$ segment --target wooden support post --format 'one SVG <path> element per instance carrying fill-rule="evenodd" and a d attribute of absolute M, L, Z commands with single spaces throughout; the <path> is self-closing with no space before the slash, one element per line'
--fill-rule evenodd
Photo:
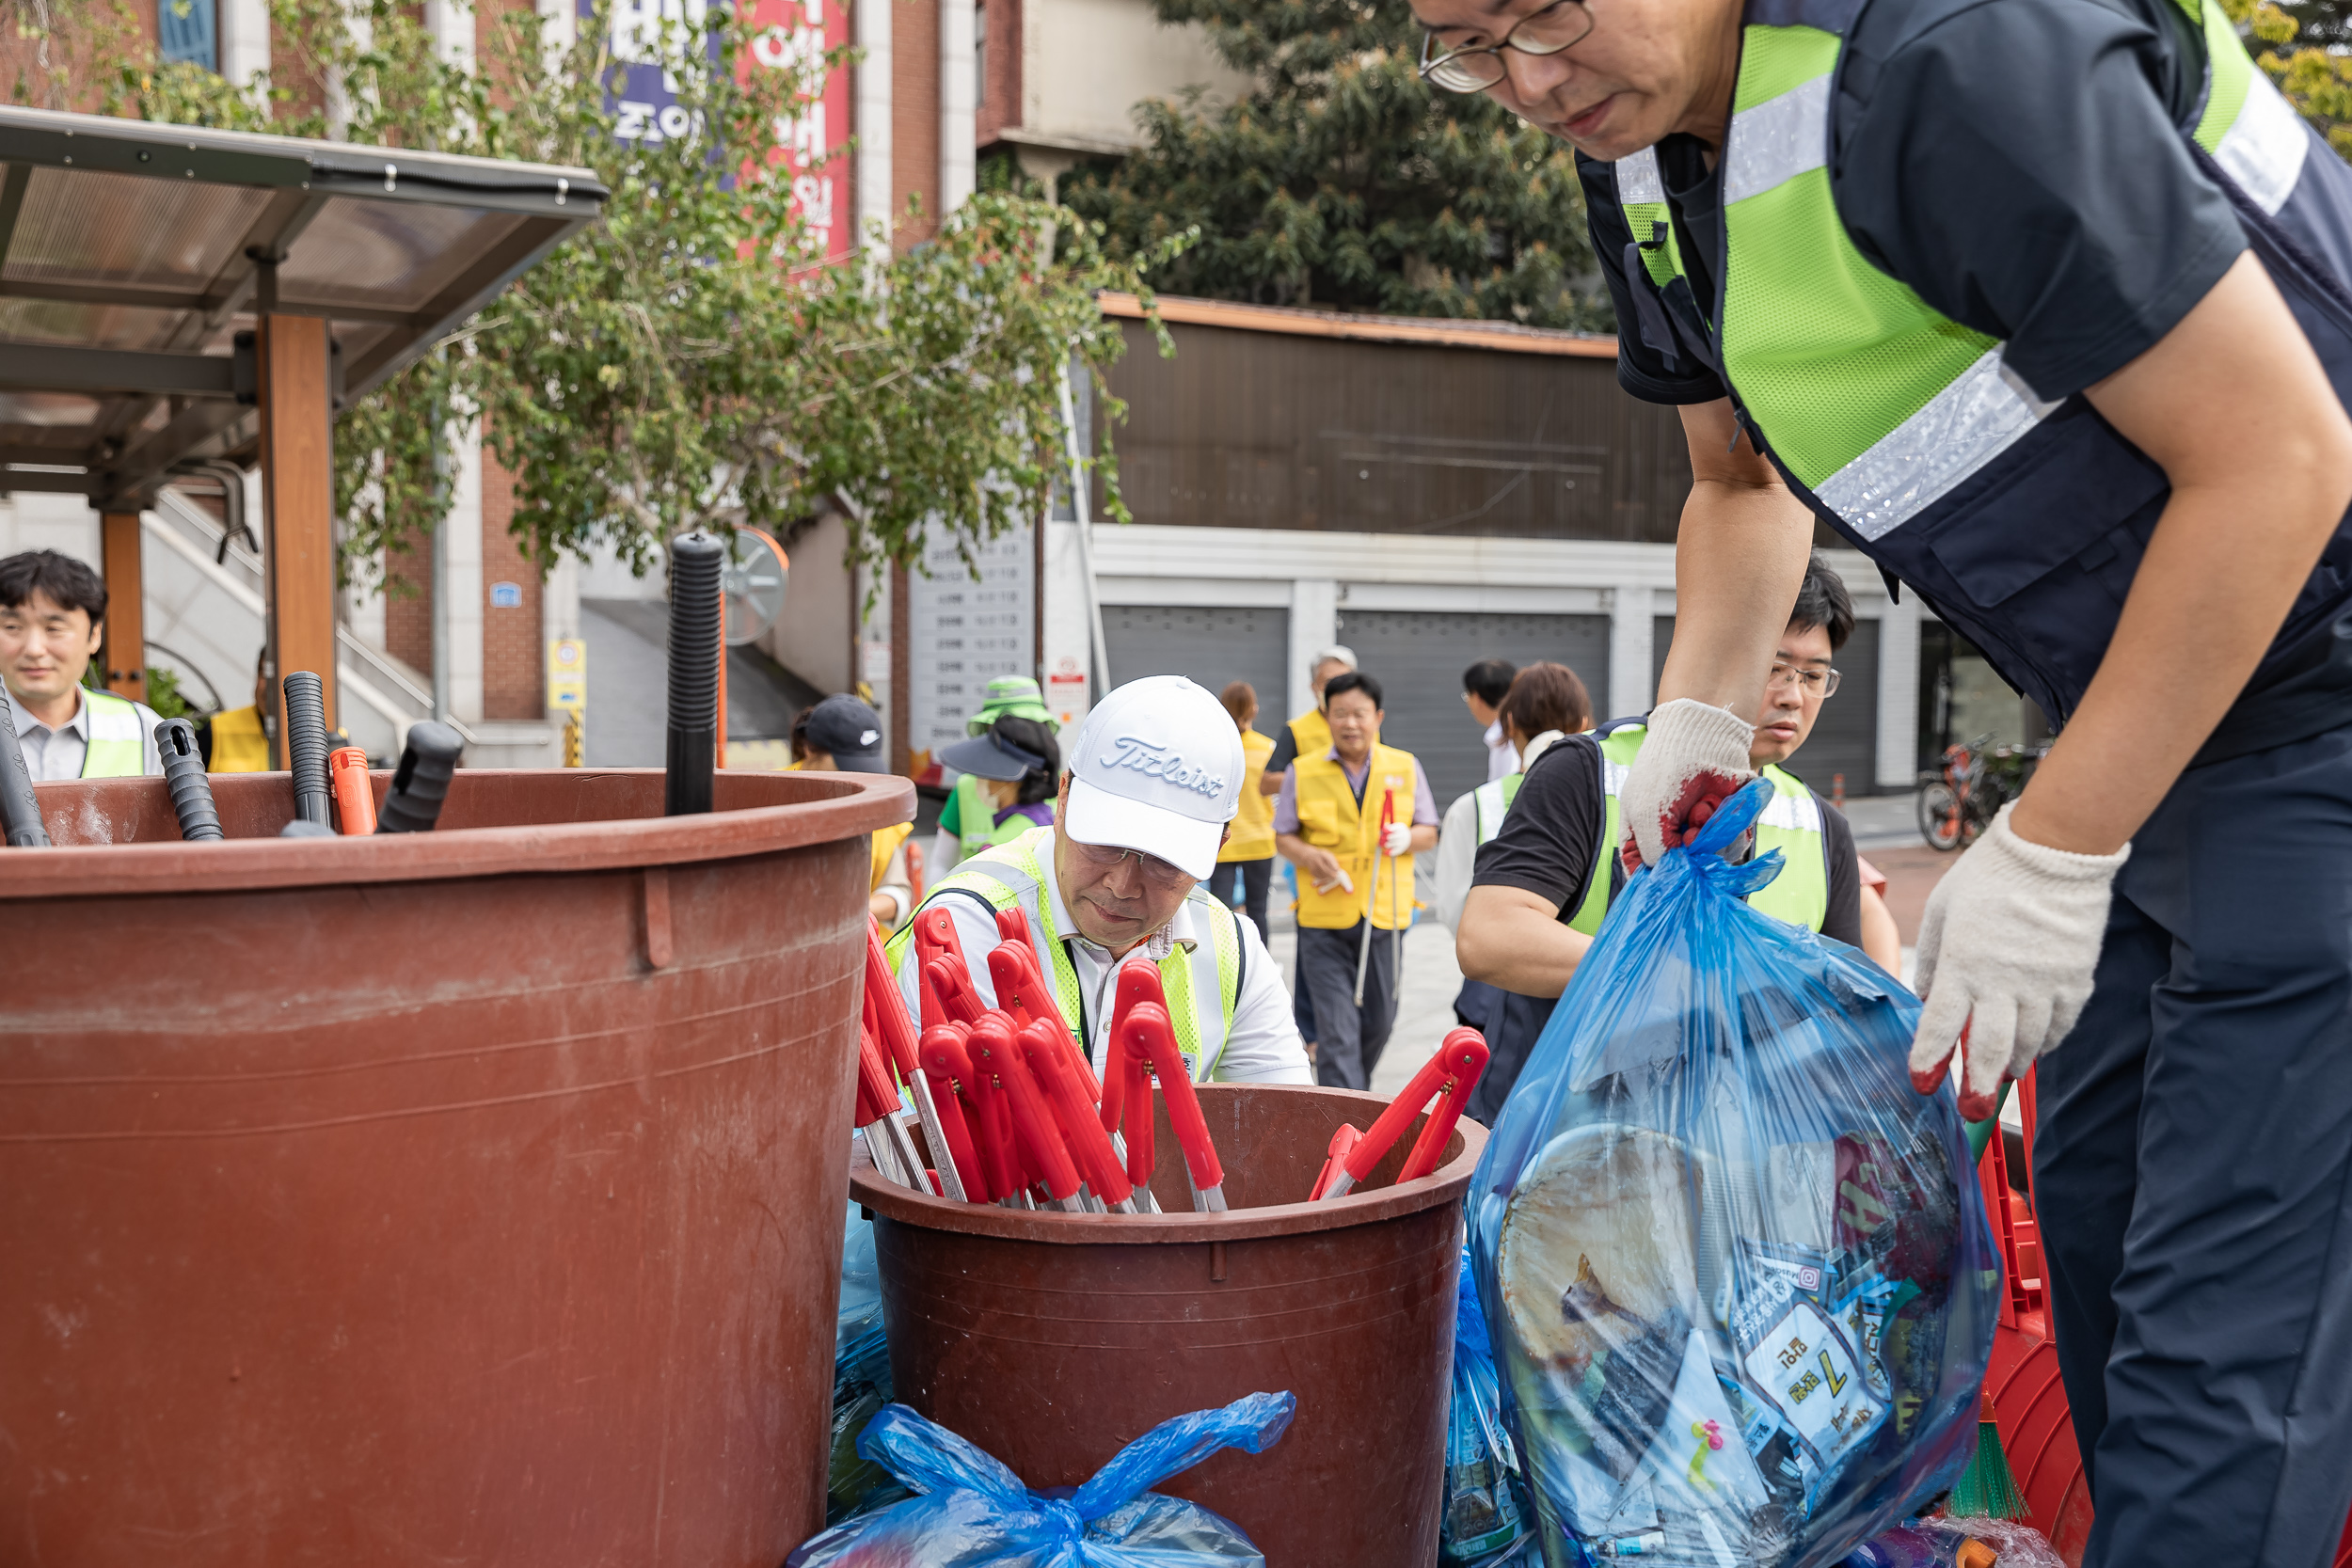
<path fill-rule="evenodd" d="M 146 702 L 148 697 L 143 636 L 143 591 L 140 518 L 136 512 L 108 512 L 102 514 L 102 565 L 107 594 L 102 651 L 105 689 L 134 701 Z"/>
<path fill-rule="evenodd" d="M 262 485 L 264 505 L 271 664 L 280 682 L 291 672 L 308 670 L 321 677 L 328 729 L 337 728 L 335 562 L 332 523 L 331 411 L 326 323 L 317 318 L 265 314 L 260 318 L 256 346 Z M 282 694 L 277 700 L 280 734 L 285 734 Z"/>

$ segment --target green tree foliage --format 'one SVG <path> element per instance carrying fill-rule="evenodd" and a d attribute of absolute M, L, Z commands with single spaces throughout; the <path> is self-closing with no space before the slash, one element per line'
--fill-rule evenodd
<path fill-rule="evenodd" d="M 2293 105 L 2324 134 L 2338 155 L 2352 160 L 2352 55 L 2344 51 L 2352 40 L 2352 0 L 2295 0 L 2280 5 L 2267 0 L 2221 0 L 2223 9 L 2248 36 L 2257 64 L 2275 80 Z"/>
<path fill-rule="evenodd" d="M 671 535 L 695 526 L 785 529 L 836 501 L 850 518 L 851 554 L 870 562 L 914 560 L 928 527 L 977 544 L 1032 518 L 1060 460 L 1059 379 L 1068 366 L 1099 376 L 1123 344 L 1092 302 L 1097 289 L 1141 290 L 1144 267 L 1172 245 L 1106 256 L 1099 230 L 1068 212 L 1011 193 L 982 195 L 947 217 L 937 241 L 883 262 L 823 265 L 772 142 L 820 69 L 844 67 L 847 56 L 753 68 L 755 29 L 714 4 L 707 37 L 673 29 L 637 47 L 660 56 L 698 134 L 623 142 L 601 87 L 618 68 L 603 7 L 567 53 L 548 49 L 533 10 L 501 11 L 470 71 L 440 59 L 414 8 L 386 0 L 271 0 L 285 50 L 277 79 L 240 92 L 208 71 L 159 65 L 137 28 L 99 20 L 76 35 L 84 67 L 114 114 L 589 167 L 612 189 L 603 222 L 559 249 L 448 341 L 340 417 L 335 439 L 345 574 L 361 578 L 447 514 L 434 462 L 437 430 L 471 410 L 516 483 L 515 535 L 537 561 L 607 545 L 643 570 Z M 1121 518 L 1107 439 L 1098 455 Z"/>
<path fill-rule="evenodd" d="M 1158 0 L 1164 22 L 1202 24 L 1219 55 L 1257 85 L 1232 105 L 1154 101 L 1138 111 L 1147 146 L 1120 164 L 1073 171 L 1058 192 L 1073 210 L 1104 225 L 1112 257 L 1137 260 L 1197 227 L 1201 240 L 1153 277 L 1167 291 L 1253 302 L 1431 316 L 1496 319 L 1552 327 L 1607 327 L 1611 315 L 1589 254 L 1581 196 L 1569 150 L 1485 97 L 1432 90 L 1416 74 L 1421 34 L 1403 0 Z"/>

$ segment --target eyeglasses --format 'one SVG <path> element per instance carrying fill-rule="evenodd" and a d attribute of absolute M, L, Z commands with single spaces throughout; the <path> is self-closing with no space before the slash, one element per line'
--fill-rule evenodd
<path fill-rule="evenodd" d="M 1085 844 L 1064 834 L 1065 841 L 1077 860 L 1098 873 L 1107 875 L 1132 856 L 1142 879 L 1148 884 L 1163 891 L 1196 880 L 1181 869 L 1161 859 L 1126 847 Z"/>
<path fill-rule="evenodd" d="M 1841 673 L 1835 669 L 1800 667 L 1777 660 L 1772 667 L 1767 685 L 1768 691 L 1788 685 L 1800 686 L 1806 697 L 1820 699 L 1834 695 L 1840 684 Z"/>
<path fill-rule="evenodd" d="M 1418 74 L 1441 90 L 1457 93 L 1481 92 L 1503 81 L 1506 70 L 1500 52 L 1507 48 L 1530 56 L 1548 56 L 1564 52 L 1583 40 L 1593 29 L 1594 20 L 1584 0 L 1556 0 L 1551 4 L 1517 23 L 1500 40 L 1435 53 L 1438 44 L 1435 33 L 1425 33 Z"/>

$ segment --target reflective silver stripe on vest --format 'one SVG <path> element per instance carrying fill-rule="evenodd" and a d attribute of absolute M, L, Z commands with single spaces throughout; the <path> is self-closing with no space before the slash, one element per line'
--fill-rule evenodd
<path fill-rule="evenodd" d="M 2312 133 L 2262 71 L 2253 69 L 2245 103 L 2214 151 L 2216 161 L 2264 212 L 2275 215 L 2296 185 L 2312 144 Z"/>
<path fill-rule="evenodd" d="M 1824 830 L 1823 820 L 1818 801 L 1810 794 L 1797 795 L 1780 788 L 1775 782 L 1775 794 L 1759 816 L 1760 825 L 1789 831 L 1821 833 Z"/>
<path fill-rule="evenodd" d="M 1816 487 L 1816 495 L 1864 539 L 1874 541 L 1925 511 L 2023 436 L 2060 404 L 2042 400 L 2004 365 L 2000 347 L 1994 347 L 1891 432 Z"/>
<path fill-rule="evenodd" d="M 1661 174 L 1654 149 L 1646 149 L 1618 160 L 1613 164 L 1621 204 L 1645 203 L 1662 203 L 1665 199 Z"/>
<path fill-rule="evenodd" d="M 1477 787 L 1473 792 L 1477 843 L 1482 846 L 1491 841 L 1498 833 L 1509 807 L 1503 797 L 1503 781 L 1494 780 Z"/>
<path fill-rule="evenodd" d="M 1724 160 L 1724 205 L 1727 205 L 1767 192 L 1827 162 L 1831 76 L 1823 74 L 1731 117 Z"/>

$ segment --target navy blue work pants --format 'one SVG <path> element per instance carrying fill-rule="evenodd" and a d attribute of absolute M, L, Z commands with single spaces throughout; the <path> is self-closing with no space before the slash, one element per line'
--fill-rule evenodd
<path fill-rule="evenodd" d="M 2186 772 L 2138 836 L 2118 879 L 2092 998 L 2074 1032 L 2040 1064 L 2035 1177 L 2056 1346 L 2096 1514 L 2084 1568 L 2325 1568 L 2352 1506 L 2352 727 Z"/>

